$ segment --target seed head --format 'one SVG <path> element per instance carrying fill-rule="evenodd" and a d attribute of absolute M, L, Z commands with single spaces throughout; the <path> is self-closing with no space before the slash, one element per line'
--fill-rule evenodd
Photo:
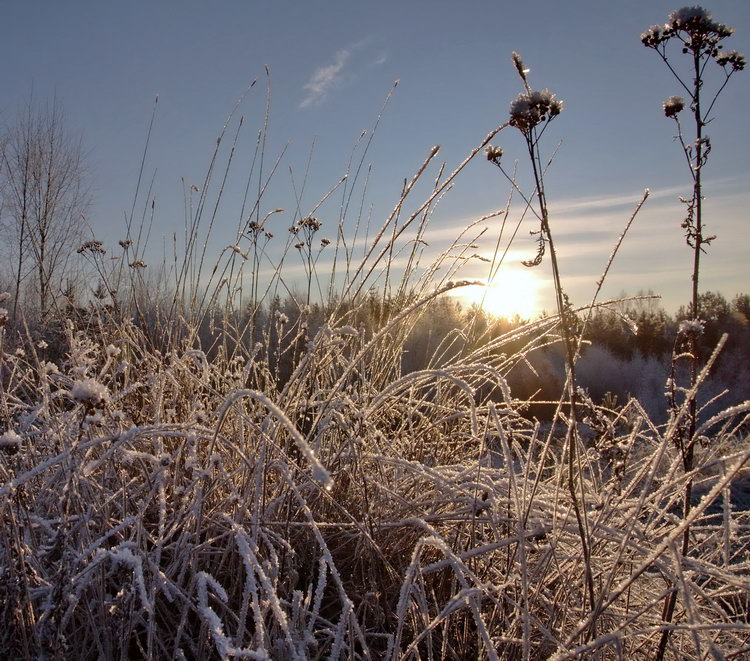
<path fill-rule="evenodd" d="M 541 91 L 531 91 L 519 94 L 511 104 L 510 113 L 510 124 L 517 127 L 524 133 L 528 133 L 541 122 L 548 121 L 559 114 L 563 108 L 563 102 L 557 99 L 547 88 Z"/>
<path fill-rule="evenodd" d="M 89 250 L 91 253 L 106 254 L 106 250 L 104 249 L 101 241 L 95 240 L 91 240 L 84 243 L 75 251 L 79 254 L 81 254 Z"/>
<path fill-rule="evenodd" d="M 704 328 L 704 322 L 698 319 L 694 319 L 690 320 L 682 320 L 679 325 L 678 334 L 689 336 L 691 335 L 696 336 L 702 335 Z"/>
<path fill-rule="evenodd" d="M 665 35 L 664 28 L 658 25 L 653 25 L 648 30 L 641 34 L 641 41 L 645 46 L 654 48 L 660 44 L 668 40 L 669 36 Z"/>
<path fill-rule="evenodd" d="M 664 113 L 666 117 L 676 117 L 676 115 L 684 109 L 684 99 L 679 96 L 670 96 L 663 104 Z"/>
<path fill-rule="evenodd" d="M 4 434 L 0 435 L 0 451 L 10 454 L 14 454 L 19 451 L 22 439 L 14 430 L 7 430 Z"/>
<path fill-rule="evenodd" d="M 739 53 L 735 50 L 724 52 L 716 56 L 717 63 L 724 67 L 731 66 L 732 71 L 739 71 L 744 69 L 746 65 L 746 59 L 743 53 Z"/>
<path fill-rule="evenodd" d="M 321 228 L 322 224 L 316 217 L 310 216 L 305 218 L 300 221 L 300 227 L 304 228 L 308 228 L 310 231 L 315 232 Z"/>
<path fill-rule="evenodd" d="M 495 163 L 499 162 L 503 154 L 503 149 L 492 145 L 487 145 L 484 151 L 488 160 Z"/>
<path fill-rule="evenodd" d="M 648 47 L 655 48 L 675 37 L 681 42 L 683 52 L 706 53 L 716 58 L 719 56 L 719 42 L 734 33 L 734 29 L 714 20 L 708 10 L 696 5 L 691 7 L 684 7 L 674 11 L 669 15 L 667 23 L 663 27 L 654 25 L 641 35 L 641 42 Z"/>
<path fill-rule="evenodd" d="M 69 393 L 71 398 L 93 408 L 104 406 L 110 399 L 110 395 L 108 389 L 102 384 L 92 378 L 84 378 L 73 383 Z"/>
<path fill-rule="evenodd" d="M 690 37 L 699 41 L 707 39 L 714 39 L 718 40 L 731 35 L 734 29 L 713 20 L 711 12 L 697 5 L 692 7 L 685 7 L 674 11 L 669 15 L 669 19 L 665 28 L 674 32 L 681 31 L 687 33 Z"/>
<path fill-rule="evenodd" d="M 514 51 L 512 54 L 512 59 L 514 66 L 522 80 L 527 84 L 527 75 L 530 70 L 524 67 L 524 65 L 520 55 Z"/>

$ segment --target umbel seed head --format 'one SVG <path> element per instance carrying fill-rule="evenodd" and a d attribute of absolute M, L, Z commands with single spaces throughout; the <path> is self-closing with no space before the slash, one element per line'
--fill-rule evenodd
<path fill-rule="evenodd" d="M 541 91 L 529 91 L 518 95 L 511 104 L 510 111 L 510 124 L 518 128 L 525 133 L 531 130 L 541 122 L 548 121 L 559 114 L 563 108 L 563 102 L 555 97 L 547 88 Z"/>
<path fill-rule="evenodd" d="M 734 33 L 734 29 L 728 26 L 715 21 L 709 11 L 697 5 L 690 7 L 685 7 L 671 12 L 664 26 L 654 25 L 641 35 L 641 41 L 647 47 L 656 48 L 673 38 L 677 39 L 681 42 L 683 53 L 691 52 L 709 54 L 718 60 L 721 48 L 720 41 Z"/>

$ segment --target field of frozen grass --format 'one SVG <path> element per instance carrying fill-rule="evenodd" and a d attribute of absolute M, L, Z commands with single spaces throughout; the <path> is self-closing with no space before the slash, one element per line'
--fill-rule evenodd
<path fill-rule="evenodd" d="M 750 657 L 750 474 L 750 402 L 700 415 L 700 393 L 725 341 L 698 359 L 695 338 L 703 329 L 697 319 L 681 324 L 666 391 L 668 420 L 655 420 L 638 399 L 593 401 L 576 383 L 575 370 L 588 316 L 600 303 L 573 310 L 557 280 L 558 313 L 499 332 L 477 310 L 414 364 L 414 337 L 425 319 L 438 320 L 444 295 L 467 284 L 455 275 L 473 250 L 471 225 L 426 268 L 423 244 L 432 208 L 473 158 L 486 154 L 490 166 L 502 167 L 502 151 L 489 144 L 500 132 L 518 129 L 526 136 L 535 171 L 540 224 L 540 260 L 555 257 L 538 153 L 540 133 L 563 106 L 548 92 L 532 92 L 519 57 L 513 56 L 526 91 L 513 102 L 511 121 L 494 130 L 452 171 L 433 165 L 438 149 L 432 150 L 380 228 L 363 230 L 364 219 L 341 216 L 334 242 L 321 243 L 315 209 L 296 215 L 272 278 L 263 280 L 261 265 L 268 261 L 267 209 L 263 172 L 254 172 L 259 193 L 247 222 L 214 263 L 205 252 L 223 189 L 219 167 L 221 140 L 186 226 L 183 256 L 153 280 L 145 277 L 143 230 L 131 216 L 117 261 L 95 240 L 80 247 L 102 284 L 93 302 L 68 306 L 41 325 L 0 319 L 0 655 L 9 659 L 385 659 L 741 659 Z M 535 353 L 551 347 L 567 354 L 567 386 L 541 422 L 509 384 L 514 371 L 532 365 Z M 281 297 L 286 255 L 301 257 L 307 284 L 301 295 Z M 340 272 L 334 277 L 315 268 L 321 249 L 336 250 Z M 414 204 L 417 183 L 436 167 L 431 192 Z M 357 233 L 368 238 L 361 260 L 353 255 Z M 394 254 L 408 257 L 406 272 L 390 269 Z M 355 165 L 344 184 L 355 190 L 361 169 Z M 692 240 L 705 244 L 698 221 Z"/>
<path fill-rule="evenodd" d="M 402 374 L 399 368 L 403 342 L 421 307 L 412 305 L 370 332 L 356 322 L 356 305 L 342 316 L 330 315 L 309 338 L 282 386 L 265 343 L 218 352 L 212 357 L 185 342 L 157 351 L 133 323 L 110 324 L 97 312 L 83 325 L 68 323 L 61 330 L 66 353 L 54 364 L 33 344 L 3 358 L 2 417 L 13 427 L 1 437 L 2 648 L 9 658 L 154 659 L 264 658 L 295 659 L 644 658 L 652 654 L 663 627 L 662 607 L 670 591 L 678 594 L 669 647 L 674 658 L 742 658 L 747 645 L 749 515 L 740 493 L 747 459 L 747 406 L 723 412 L 697 430 L 704 446 L 692 474 L 686 475 L 672 440 L 679 421 L 656 427 L 635 399 L 612 411 L 587 401 L 588 434 L 578 436 L 578 474 L 597 608 L 589 609 L 580 536 L 566 484 L 564 410 L 555 426 L 529 422 L 505 385 L 506 373 L 555 330 L 554 317 L 519 331 L 532 339 L 526 349 L 508 358 L 501 349 L 510 338 L 461 338 L 464 350 L 433 368 Z M 700 495 L 686 519 L 678 515 L 687 479 Z M 691 535 L 688 555 L 677 548 L 687 525 Z"/>

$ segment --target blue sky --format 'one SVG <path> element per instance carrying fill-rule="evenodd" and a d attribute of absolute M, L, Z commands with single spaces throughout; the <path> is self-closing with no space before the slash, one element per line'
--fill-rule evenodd
<path fill-rule="evenodd" d="M 546 134 L 548 152 L 560 146 L 546 177 L 553 227 L 561 254 L 564 283 L 575 303 L 587 303 L 613 244 L 646 186 L 653 194 L 628 235 L 604 291 L 605 297 L 652 288 L 670 311 L 689 298 L 691 255 L 682 238 L 680 196 L 690 192 L 684 160 L 672 138 L 675 124 L 663 117 L 661 101 L 680 90 L 656 54 L 640 45 L 639 34 L 682 4 L 662 1 L 538 0 L 534 3 L 469 1 L 290 2 L 174 0 L 115 2 L 4 2 L 5 35 L 0 45 L 3 92 L 0 102 L 0 120 L 11 122 L 32 91 L 37 100 L 56 96 L 64 107 L 69 126 L 81 134 L 88 153 L 93 199 L 88 221 L 97 237 L 112 245 L 124 236 L 123 217 L 130 209 L 155 95 L 160 97 L 145 173 L 156 200 L 151 240 L 153 253 L 160 254 L 163 237 L 184 231 L 183 183 L 201 185 L 221 128 L 235 102 L 254 79 L 259 79 L 237 112 L 245 121 L 210 246 L 216 252 L 233 241 L 256 134 L 263 124 L 266 100 L 265 65 L 269 66 L 272 94 L 265 169 L 286 149 L 262 205 L 263 212 L 282 207 L 271 228 L 282 242 L 296 207 L 293 184 L 300 192 L 308 158 L 310 167 L 299 208 L 304 214 L 341 178 L 361 130 L 370 130 L 395 79 L 400 80 L 364 160 L 373 167 L 364 207 L 378 226 L 396 203 L 404 178 L 409 178 L 435 144 L 442 146 L 438 158 L 450 170 L 491 130 L 506 120 L 509 103 L 521 89 L 509 58 L 512 51 L 521 52 L 536 88 L 549 88 L 565 101 L 565 109 Z M 737 74 L 720 99 L 709 130 L 714 150 L 705 172 L 709 232 L 719 235 L 704 261 L 703 286 L 731 296 L 750 289 L 747 222 L 750 205 L 750 134 L 744 121 L 750 102 L 750 70 Z M 469 165 L 432 215 L 425 258 L 446 248 L 461 227 L 505 205 L 509 187 L 482 157 Z M 726 47 L 750 53 L 750 2 L 718 0 L 708 5 L 715 18 L 736 28 Z M 520 133 L 506 129 L 495 142 L 506 150 L 505 163 L 518 159 L 519 181 L 528 194 L 528 165 L 524 160 Z M 523 223 L 505 264 L 510 272 L 534 252 L 530 218 Z M 537 307 L 552 308 L 546 263 L 538 269 Z M 333 230 L 341 201 L 336 195 L 315 214 Z M 498 225 L 490 221 L 480 252 L 490 251 Z M 465 277 L 482 277 L 487 270 L 478 261 L 464 270 Z M 426 195 L 437 171 L 432 168 L 419 195 Z M 354 212 L 346 229 L 353 232 Z"/>

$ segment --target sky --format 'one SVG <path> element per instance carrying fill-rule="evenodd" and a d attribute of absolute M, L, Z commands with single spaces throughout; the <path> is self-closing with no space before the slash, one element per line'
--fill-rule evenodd
<path fill-rule="evenodd" d="M 220 133 L 239 98 L 243 99 L 227 126 L 206 206 L 213 210 L 240 116 L 242 125 L 211 231 L 208 259 L 216 259 L 236 237 L 257 138 L 268 116 L 262 175 L 257 160 L 249 195 L 274 171 L 259 205 L 260 217 L 277 207 L 286 210 L 269 218 L 269 255 L 284 246 L 290 224 L 313 211 L 323 224 L 320 234 L 334 240 L 344 200 L 350 199 L 343 225 L 349 242 L 359 251 L 392 211 L 403 187 L 437 144 L 441 149 L 404 206 L 403 218 L 429 195 L 441 162 L 450 173 L 490 131 L 507 120 L 510 101 L 523 89 L 510 61 L 513 50 L 522 54 L 534 88 L 550 88 L 566 105 L 544 135 L 543 153 L 552 159 L 545 178 L 552 231 L 560 254 L 563 283 L 574 304 L 588 304 L 613 247 L 646 187 L 651 194 L 622 244 L 601 293 L 603 299 L 650 290 L 662 296 L 662 305 L 672 312 L 689 299 L 692 257 L 679 226 L 684 213 L 677 197 L 690 195 L 690 173 L 660 103 L 681 90 L 656 53 L 640 44 L 639 34 L 682 5 L 658 0 L 538 0 L 534 2 L 414 0 L 274 2 L 228 0 L 90 1 L 3 1 L 4 38 L 0 43 L 0 122 L 11 126 L 26 101 L 56 99 L 64 109 L 68 128 L 81 137 L 86 153 L 92 201 L 86 217 L 90 234 L 111 247 L 125 237 L 152 113 L 157 108 L 134 214 L 151 222 L 146 259 L 157 260 L 173 251 L 172 236 L 184 236 L 186 211 L 200 199 L 191 186 L 201 189 Z M 704 172 L 707 233 L 718 235 L 703 261 L 702 287 L 731 296 L 750 291 L 748 212 L 750 208 L 750 134 L 744 119 L 750 106 L 750 71 L 736 73 L 717 103 L 708 131 L 713 149 Z M 438 256 L 468 224 L 505 207 L 511 188 L 500 172 L 479 154 L 461 173 L 433 211 L 424 239 L 423 266 Z M 504 298 L 524 314 L 553 309 L 549 259 L 530 274 L 519 262 L 534 256 L 536 222 L 528 213 L 508 250 L 493 297 Z M 716 19 L 737 29 L 725 46 L 750 54 L 750 4 L 744 0 L 717 0 L 707 5 Z M 532 193 L 521 133 L 509 127 L 492 141 L 505 150 L 503 161 L 526 196 Z M 502 222 L 497 216 L 471 229 L 487 229 L 469 253 L 491 258 Z M 466 262 L 458 277 L 486 278 L 488 265 L 476 258 Z M 516 194 L 502 237 L 502 251 L 523 210 Z M 287 257 L 287 285 L 303 280 L 302 263 L 296 253 Z M 331 253 L 321 252 L 317 267 L 322 275 L 331 267 Z M 722 73 L 717 66 L 707 86 L 719 83 Z M 331 196 L 316 210 L 317 202 L 335 187 Z M 687 63 L 675 52 L 675 66 Z M 335 186 L 349 170 L 348 183 Z"/>

